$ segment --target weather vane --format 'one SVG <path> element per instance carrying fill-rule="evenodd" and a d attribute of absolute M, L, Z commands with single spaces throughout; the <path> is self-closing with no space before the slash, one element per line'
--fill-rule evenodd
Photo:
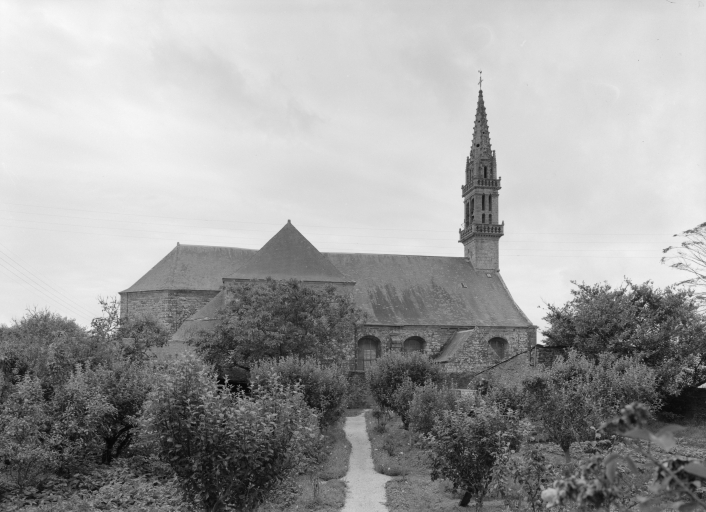
<path fill-rule="evenodd" d="M 482 91 L 482 70 L 479 70 L 479 87 Z"/>

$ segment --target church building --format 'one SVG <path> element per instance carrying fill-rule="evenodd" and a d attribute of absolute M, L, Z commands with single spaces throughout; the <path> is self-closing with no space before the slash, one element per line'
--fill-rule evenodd
<path fill-rule="evenodd" d="M 479 93 L 472 143 L 465 165 L 465 182 L 462 186 L 463 228 L 459 230 L 459 242 L 463 244 L 463 256 L 453 257 L 356 253 L 320 253 L 290 221 L 259 250 L 179 244 L 131 287 L 121 292 L 121 315 L 125 317 L 146 314 L 154 315 L 172 330 L 174 344 L 185 343 L 198 332 L 213 327 L 219 310 L 228 299 L 227 290 L 230 284 L 275 279 L 297 279 L 310 286 L 334 285 L 340 293 L 351 294 L 355 302 L 367 315 L 366 323 L 351 341 L 352 369 L 362 371 L 388 350 L 423 351 L 450 372 L 481 370 L 518 355 L 529 362 L 529 350 L 536 344 L 536 329 L 514 301 L 500 274 L 499 243 L 504 233 L 504 223 L 499 222 L 499 192 L 501 188 L 495 152 L 491 145 L 482 88 Z"/>

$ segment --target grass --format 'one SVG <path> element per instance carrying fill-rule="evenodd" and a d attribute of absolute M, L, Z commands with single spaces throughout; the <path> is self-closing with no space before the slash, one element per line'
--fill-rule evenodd
<path fill-rule="evenodd" d="M 351 449 L 351 445 L 346 438 L 343 426 L 345 419 L 341 418 L 338 422 L 327 429 L 324 433 L 324 444 L 321 451 L 325 454 L 320 462 L 307 470 L 307 472 L 296 477 L 289 488 L 259 508 L 257 512 L 282 512 L 292 510 L 303 510 L 315 512 L 338 512 L 345 504 L 346 487 L 342 479 L 347 473 Z"/>

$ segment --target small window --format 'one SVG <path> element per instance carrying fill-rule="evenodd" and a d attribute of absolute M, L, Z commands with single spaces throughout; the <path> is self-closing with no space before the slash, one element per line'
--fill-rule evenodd
<path fill-rule="evenodd" d="M 416 336 L 408 338 L 404 341 L 403 348 L 403 352 L 423 352 L 425 343 L 423 338 Z"/>
<path fill-rule="evenodd" d="M 485 224 L 485 214 L 482 214 L 482 224 Z"/>
<path fill-rule="evenodd" d="M 488 171 L 487 166 L 484 166 L 484 178 L 488 178 Z"/>

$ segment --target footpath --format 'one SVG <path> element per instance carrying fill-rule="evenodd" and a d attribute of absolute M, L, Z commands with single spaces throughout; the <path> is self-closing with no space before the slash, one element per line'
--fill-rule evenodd
<path fill-rule="evenodd" d="M 344 478 L 347 485 L 346 501 L 342 512 L 387 512 L 385 484 L 392 478 L 375 472 L 371 452 L 371 445 L 367 433 L 364 412 L 357 416 L 346 418 L 344 429 L 347 438 L 352 446 L 348 472 Z"/>

